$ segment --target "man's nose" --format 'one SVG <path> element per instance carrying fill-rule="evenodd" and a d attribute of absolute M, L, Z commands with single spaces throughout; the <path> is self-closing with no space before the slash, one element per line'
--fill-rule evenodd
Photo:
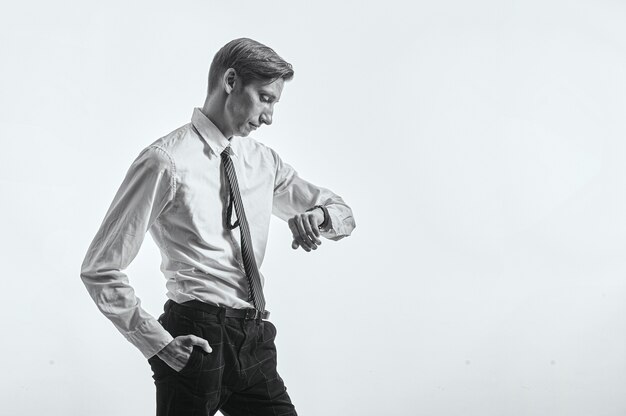
<path fill-rule="evenodd" d="M 272 123 L 272 113 L 274 113 L 270 110 L 269 110 L 262 113 L 260 119 L 261 122 L 266 124 L 267 125 L 271 125 Z"/>

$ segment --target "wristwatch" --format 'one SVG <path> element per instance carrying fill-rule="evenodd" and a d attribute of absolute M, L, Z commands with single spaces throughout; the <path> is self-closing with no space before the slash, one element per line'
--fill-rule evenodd
<path fill-rule="evenodd" d="M 330 221 L 330 217 L 328 213 L 328 211 L 326 207 L 322 205 L 317 205 L 305 211 L 307 212 L 312 211 L 318 208 L 322 209 L 324 217 L 324 219 L 322 223 L 318 225 L 318 229 L 324 231 L 326 230 L 328 226 Z"/>

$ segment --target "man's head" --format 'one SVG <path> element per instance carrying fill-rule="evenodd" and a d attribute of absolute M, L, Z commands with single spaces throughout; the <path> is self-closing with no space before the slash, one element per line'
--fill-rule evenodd
<path fill-rule="evenodd" d="M 229 42 L 216 53 L 210 68 L 208 94 L 204 109 L 227 137 L 234 136 L 245 136 L 262 124 L 271 124 L 274 105 L 280 98 L 285 81 L 292 79 L 294 72 L 292 66 L 281 58 L 274 50 L 256 41 L 246 38 L 240 38 Z"/>

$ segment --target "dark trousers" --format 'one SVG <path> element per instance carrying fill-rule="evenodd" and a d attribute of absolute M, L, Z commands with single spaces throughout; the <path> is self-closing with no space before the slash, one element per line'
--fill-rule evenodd
<path fill-rule="evenodd" d="M 276 327 L 268 321 L 226 317 L 221 313 L 212 313 L 182 305 L 169 300 L 165 303 L 165 311 L 158 320 L 173 337 L 192 334 L 207 339 L 213 352 L 207 353 L 199 347 L 194 347 L 188 362 L 180 372 L 176 372 L 155 355 L 148 360 L 151 366 L 156 387 L 157 405 L 157 416 L 198 416 L 213 415 L 219 410 L 226 416 L 262 415 L 283 416 L 297 415 L 276 368 L 277 363 L 275 343 Z"/>

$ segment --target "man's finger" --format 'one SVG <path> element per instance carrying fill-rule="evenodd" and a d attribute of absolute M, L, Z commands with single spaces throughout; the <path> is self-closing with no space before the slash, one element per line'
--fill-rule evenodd
<path fill-rule="evenodd" d="M 314 234 L 316 237 L 320 237 L 319 225 L 317 217 L 314 215 L 311 216 L 311 221 L 312 227 Z M 317 244 L 321 244 L 321 240 L 320 242 Z"/>
<path fill-rule="evenodd" d="M 193 345 L 201 347 L 205 352 L 210 353 L 212 352 L 212 348 L 210 346 L 208 341 L 207 340 L 194 335 L 189 335 L 189 337 L 192 347 Z"/>
<path fill-rule="evenodd" d="M 306 251 L 310 251 L 313 245 L 312 241 L 310 241 L 309 236 L 308 236 L 305 228 L 303 219 L 301 215 L 298 215 L 297 218 L 296 223 L 302 244 Z"/>
<path fill-rule="evenodd" d="M 292 247 L 293 249 L 297 249 L 300 245 L 296 239 L 294 237 L 294 240 L 292 242 Z"/>
<path fill-rule="evenodd" d="M 294 250 L 298 248 L 298 246 L 302 246 L 302 248 L 306 250 L 305 245 L 301 242 L 302 238 L 300 235 L 300 231 L 298 231 L 297 221 L 295 217 L 289 220 L 288 225 L 289 223 L 289 228 L 293 237 L 294 242 L 290 244 L 292 245 L 291 246 Z M 294 243 L 298 244 L 294 248 Z"/>
<path fill-rule="evenodd" d="M 318 237 L 319 233 L 316 216 L 312 214 L 307 216 L 307 220 L 304 225 L 308 235 L 315 244 L 319 245 L 322 243 L 321 242 Z"/>
<path fill-rule="evenodd" d="M 298 228 L 296 224 L 296 220 L 297 219 L 293 218 L 288 221 L 288 223 L 289 227 L 292 233 L 294 240 L 297 240 L 299 237 L 299 233 Z"/>
<path fill-rule="evenodd" d="M 311 246 L 313 250 L 317 249 L 317 241 L 318 241 L 313 232 L 309 221 L 310 216 L 306 216 L 303 221 L 303 225 L 307 236 L 311 241 Z"/>
<path fill-rule="evenodd" d="M 314 250 L 317 248 L 313 235 L 313 231 L 311 231 L 311 224 L 309 224 L 309 217 L 306 213 L 298 216 L 298 230 L 300 231 L 300 235 L 310 248 Z"/>

